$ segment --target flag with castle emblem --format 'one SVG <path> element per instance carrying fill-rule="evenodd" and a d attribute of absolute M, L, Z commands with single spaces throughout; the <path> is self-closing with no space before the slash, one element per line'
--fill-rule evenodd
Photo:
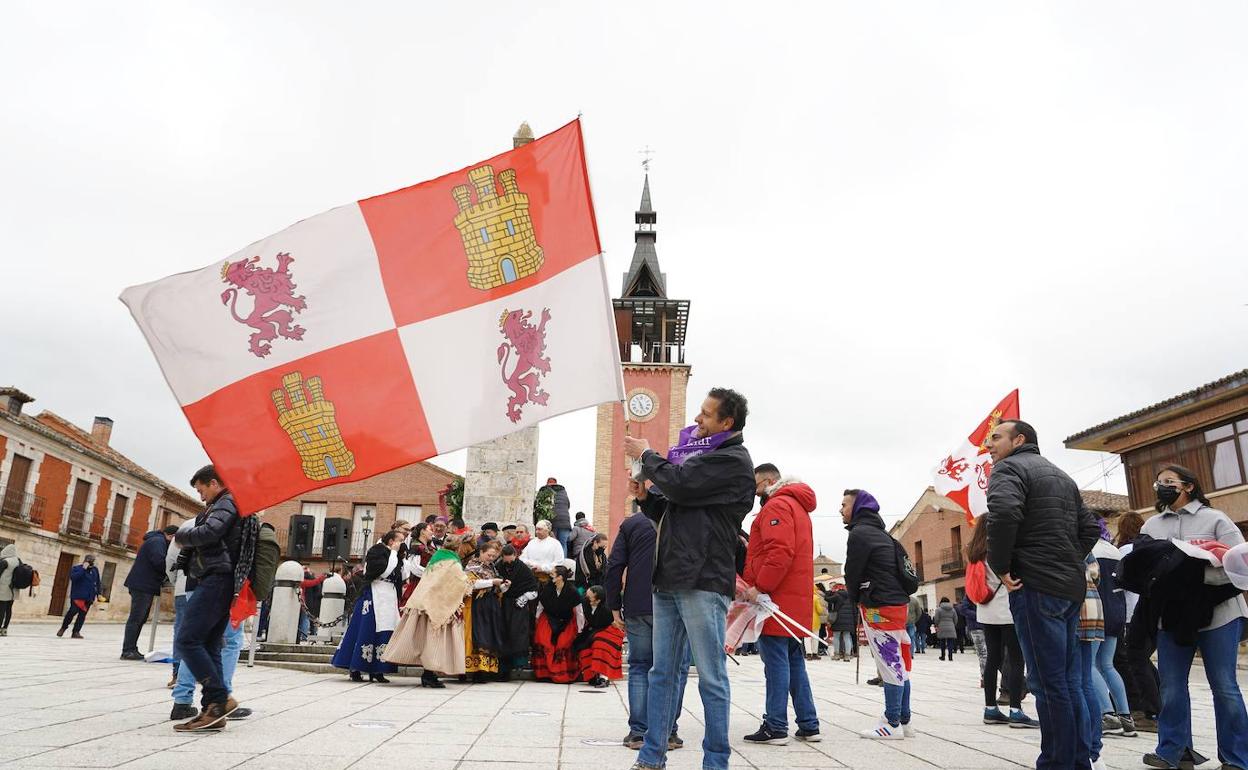
<path fill-rule="evenodd" d="M 1003 420 L 1019 419 L 1019 393 L 1017 389 L 1006 396 L 983 420 L 961 445 L 942 460 L 934 471 L 934 490 L 954 501 L 965 511 L 968 522 L 973 524 L 976 518 L 987 512 L 986 494 L 992 467 L 992 461 L 986 446 L 986 442 L 993 429 Z"/>
<path fill-rule="evenodd" d="M 490 439 L 556 415 L 624 397 L 622 374 L 578 120 L 540 139 L 449 175 L 312 216 L 209 267 L 126 289 L 121 296 L 141 329 L 190 424 L 244 511 L 255 511 L 321 486 L 364 478 Z"/>

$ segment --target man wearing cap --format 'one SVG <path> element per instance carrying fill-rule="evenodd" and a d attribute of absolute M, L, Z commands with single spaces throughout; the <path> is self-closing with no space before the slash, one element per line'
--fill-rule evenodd
<path fill-rule="evenodd" d="M 499 530 L 497 524 L 493 522 L 487 522 L 481 526 L 481 533 L 477 539 L 477 547 L 479 551 L 489 540 L 498 539 Z"/>
<path fill-rule="evenodd" d="M 95 566 L 96 556 L 88 553 L 84 558 L 83 563 L 72 568 L 70 576 L 71 583 L 70 606 L 57 633 L 57 637 L 62 637 L 72 621 L 73 627 L 71 638 L 78 639 L 84 638 L 80 633 L 91 605 L 100 594 L 101 582 L 99 571 Z"/>
<path fill-rule="evenodd" d="M 565 558 L 563 545 L 552 535 L 551 523 L 546 520 L 539 520 L 535 528 L 536 536 L 525 546 L 521 559 L 532 568 L 550 573 L 555 565 L 564 563 Z"/>
<path fill-rule="evenodd" d="M 125 628 L 121 660 L 144 660 L 144 656 L 138 649 L 138 639 L 154 600 L 158 597 L 166 580 L 166 557 L 169 543 L 178 530 L 177 525 L 170 524 L 162 530 L 153 530 L 146 533 L 124 584 L 129 591 L 131 602 L 130 610 Z"/>

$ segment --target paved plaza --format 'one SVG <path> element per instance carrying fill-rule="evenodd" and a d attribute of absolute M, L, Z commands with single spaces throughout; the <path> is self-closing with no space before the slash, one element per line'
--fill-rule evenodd
<path fill-rule="evenodd" d="M 444 770 L 627 770 L 637 755 L 618 744 L 626 732 L 626 686 L 622 681 L 605 691 L 532 682 L 474 685 L 449 683 L 445 690 L 420 689 L 416 679 L 396 678 L 391 685 L 352 684 L 344 675 L 322 675 L 241 665 L 234 681 L 237 698 L 256 713 L 219 734 L 183 736 L 172 731 L 167 665 L 118 661 L 122 626 L 89 623 L 82 641 L 54 637 L 55 625 L 15 623 L 0 642 L 0 765 L 16 767 L 107 767 L 176 769 L 295 768 L 302 770 L 399 766 Z M 972 653 L 945 664 L 930 653 L 917 659 L 914 692 L 916 738 L 886 743 L 862 740 L 855 733 L 874 724 L 883 707 L 880 688 L 854 684 L 854 664 L 821 660 L 810 665 L 824 741 L 775 747 L 748 745 L 740 738 L 758 727 L 763 699 L 762 665 L 758 657 L 742 657 L 740 667 L 730 664 L 733 702 L 731 730 L 734 768 L 1002 768 L 1029 767 L 1037 752 L 1039 732 L 981 725 L 976 662 Z M 679 727 L 688 747 L 668 755 L 671 768 L 699 768 L 702 711 L 692 679 Z M 1197 748 L 1214 756 L 1211 697 L 1199 667 L 1195 668 L 1193 694 Z M 1138 768 L 1154 737 L 1142 733 L 1137 739 L 1106 738 L 1105 758 L 1112 768 Z M 169 629 L 162 626 L 157 647 L 168 647 Z"/>

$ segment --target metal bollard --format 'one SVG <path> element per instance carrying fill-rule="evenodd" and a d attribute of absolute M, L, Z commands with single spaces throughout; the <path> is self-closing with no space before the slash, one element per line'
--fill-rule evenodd
<path fill-rule="evenodd" d="M 346 586 L 345 582 L 339 575 L 333 574 L 322 583 L 322 597 L 318 619 L 319 625 L 316 636 L 318 641 L 332 642 L 332 632 L 345 630 L 346 621 L 344 617 Z"/>
<path fill-rule="evenodd" d="M 274 644 L 293 644 L 297 643 L 298 627 L 301 609 L 299 598 L 299 587 L 303 577 L 303 568 L 298 561 L 287 561 L 280 564 L 275 575 L 267 641 Z"/>

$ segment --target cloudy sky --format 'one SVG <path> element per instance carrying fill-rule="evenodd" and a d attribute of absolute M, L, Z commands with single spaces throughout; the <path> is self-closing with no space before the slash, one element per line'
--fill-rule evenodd
<path fill-rule="evenodd" d="M 44 407 L 86 426 L 97 413 L 115 418 L 114 445 L 168 480 L 182 482 L 205 458 L 118 296 L 121 288 L 216 262 L 255 240 L 328 208 L 439 175 L 502 151 L 522 119 L 544 134 L 582 113 L 597 212 L 613 282 L 629 264 L 644 145 L 655 149 L 651 186 L 659 215 L 659 253 L 673 295 L 693 300 L 689 332 L 690 406 L 712 385 L 736 386 L 752 400 L 748 443 L 754 456 L 811 481 L 820 497 L 816 539 L 831 556 L 844 552 L 836 505 L 846 485 L 873 489 L 890 517 L 904 514 L 929 482 L 932 467 L 1010 388 L 1021 387 L 1023 416 L 1038 426 L 1043 450 L 1088 486 L 1122 490 L 1121 472 L 1102 478 L 1101 456 L 1061 449 L 1064 436 L 1245 367 L 1248 182 L 1248 49 L 1243 44 L 1248 8 L 1238 3 L 719 3 L 594 3 L 545 1 L 519 4 L 329 3 L 7 3 L 0 11 L 0 328 L 0 382 L 26 389 Z M 593 416 L 592 409 L 543 424 L 539 476 L 559 475 L 579 509 L 592 506 Z M 462 472 L 463 451 L 436 460 Z"/>

